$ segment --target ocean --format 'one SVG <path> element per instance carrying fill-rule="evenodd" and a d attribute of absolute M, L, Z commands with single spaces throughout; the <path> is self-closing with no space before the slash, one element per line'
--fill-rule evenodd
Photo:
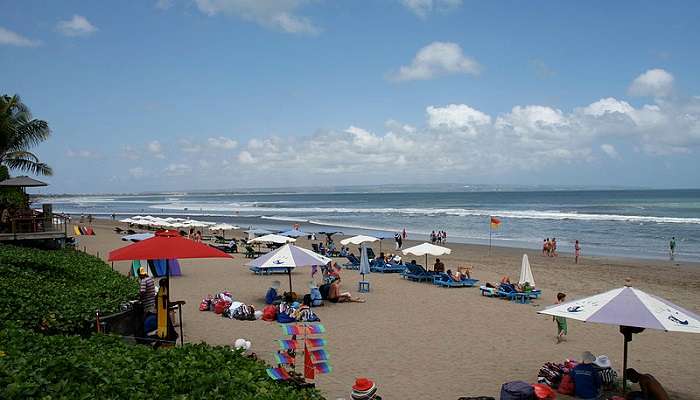
<path fill-rule="evenodd" d="M 347 234 L 380 232 L 388 236 L 405 228 L 410 239 L 426 240 L 432 230 L 446 230 L 448 242 L 487 244 L 489 240 L 489 216 L 496 216 L 502 221 L 500 228 L 491 232 L 493 245 L 539 249 L 544 238 L 556 237 L 560 253 L 573 253 L 574 240 L 580 240 L 583 255 L 598 255 L 661 259 L 668 259 L 668 242 L 673 235 L 678 242 L 676 260 L 700 261 L 700 190 L 582 190 L 498 189 L 455 185 L 445 188 L 430 186 L 400 187 L 364 187 L 268 190 L 242 192 L 220 192 L 42 196 L 36 202 L 52 202 L 56 212 L 104 216 L 116 213 L 119 218 L 136 215 L 190 216 L 198 219 L 232 223 L 240 226 L 274 229 L 288 229 L 297 222 L 307 231 L 340 230 Z"/>

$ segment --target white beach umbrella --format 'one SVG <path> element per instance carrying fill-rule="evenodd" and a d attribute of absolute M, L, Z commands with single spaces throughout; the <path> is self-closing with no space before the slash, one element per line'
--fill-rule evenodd
<path fill-rule="evenodd" d="M 239 229 L 239 227 L 237 226 L 226 223 L 220 223 L 222 224 L 217 224 L 210 226 L 209 227 L 210 230 L 223 230 L 221 231 L 228 230 Z"/>
<path fill-rule="evenodd" d="M 251 244 L 268 243 L 272 243 L 283 244 L 292 243 L 296 241 L 296 239 L 290 237 L 273 234 L 266 235 L 249 240 L 247 243 Z"/>
<path fill-rule="evenodd" d="M 631 341 L 633 333 L 639 333 L 646 328 L 668 331 L 692 333 L 700 333 L 700 316 L 693 313 L 666 300 L 629 286 L 625 286 L 585 298 L 551 306 L 537 313 L 568 318 L 586 322 L 592 322 L 620 326 L 620 331 L 624 336 L 623 371 L 627 370 L 627 343 Z M 626 376 L 623 372 L 623 391 Z"/>
<path fill-rule="evenodd" d="M 340 243 L 343 245 L 347 245 L 351 244 L 358 245 L 367 242 L 374 242 L 380 240 L 379 238 L 371 236 L 363 235 L 357 235 L 352 237 L 341 240 Z"/>
<path fill-rule="evenodd" d="M 527 254 L 523 254 L 521 266 L 520 278 L 518 283 L 522 285 L 527 282 L 531 287 L 535 287 L 535 281 L 531 269 L 529 261 Z"/>
<path fill-rule="evenodd" d="M 289 278 L 290 292 L 292 291 L 291 269 L 296 267 L 311 266 L 317 265 L 318 266 L 325 265 L 332 261 L 331 259 L 308 250 L 291 244 L 286 244 L 278 249 L 268 253 L 248 263 L 247 265 L 260 268 L 287 268 Z"/>
<path fill-rule="evenodd" d="M 131 218 L 126 218 L 121 220 L 120 221 L 120 222 L 125 223 L 129 223 L 129 224 L 138 222 L 138 221 Z"/>
<path fill-rule="evenodd" d="M 428 255 L 439 256 L 451 253 L 451 249 L 445 247 L 434 245 L 430 243 L 425 242 L 425 243 L 405 249 L 403 250 L 403 254 L 406 255 L 410 254 L 414 255 L 419 256 L 425 255 L 426 261 L 425 269 L 429 268 L 428 267 Z"/>
<path fill-rule="evenodd" d="M 365 275 L 370 273 L 370 265 L 368 257 L 366 244 L 363 241 L 361 244 L 361 256 L 359 268 L 359 271 L 362 276 L 362 280 L 364 281 L 365 279 Z"/>

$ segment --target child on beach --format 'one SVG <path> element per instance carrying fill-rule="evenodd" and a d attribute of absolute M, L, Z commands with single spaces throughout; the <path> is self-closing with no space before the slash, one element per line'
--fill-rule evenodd
<path fill-rule="evenodd" d="M 566 339 L 563 337 L 567 335 L 567 323 L 566 318 L 559 316 L 554 316 L 552 321 L 555 321 L 557 325 L 557 345 Z M 557 295 L 557 304 L 560 304 L 564 302 L 566 297 L 566 293 L 559 292 Z"/>
<path fill-rule="evenodd" d="M 575 250 L 575 263 L 578 264 L 580 253 L 581 248 L 580 247 L 579 240 L 577 240 L 576 239 L 574 248 Z"/>

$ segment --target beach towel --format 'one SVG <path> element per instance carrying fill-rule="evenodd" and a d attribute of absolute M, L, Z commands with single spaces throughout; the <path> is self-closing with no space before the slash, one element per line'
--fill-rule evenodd
<path fill-rule="evenodd" d="M 170 276 L 182 276 L 179 261 L 176 259 L 170 259 L 168 261 L 170 265 Z"/>
<path fill-rule="evenodd" d="M 134 260 L 132 261 L 131 270 L 131 276 L 136 277 L 138 277 L 138 273 L 140 268 L 141 268 L 141 264 L 140 260 Z"/>
<path fill-rule="evenodd" d="M 167 275 L 166 274 L 166 261 L 164 260 L 153 260 L 154 265 L 155 267 L 156 273 L 158 277 Z"/>
<path fill-rule="evenodd" d="M 78 226 L 73 226 L 73 230 L 75 235 L 78 236 L 82 235 L 81 234 L 80 230 Z"/>
<path fill-rule="evenodd" d="M 89 235 L 93 235 L 94 237 L 95 233 L 92 227 L 86 227 L 85 230 L 86 230 L 86 234 Z"/>

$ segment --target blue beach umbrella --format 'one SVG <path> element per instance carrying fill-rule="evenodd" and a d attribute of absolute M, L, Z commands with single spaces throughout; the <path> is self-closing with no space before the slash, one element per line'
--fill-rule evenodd
<path fill-rule="evenodd" d="M 308 236 L 311 234 L 297 229 L 293 229 L 280 233 L 280 235 L 285 236 L 296 238 Z"/>
<path fill-rule="evenodd" d="M 287 244 L 277 249 L 270 252 L 248 263 L 249 266 L 263 269 L 268 268 L 286 268 L 289 277 L 290 293 L 292 290 L 291 269 L 304 266 L 318 266 L 325 265 L 332 261 L 331 259 L 308 250 L 291 244 Z"/>

